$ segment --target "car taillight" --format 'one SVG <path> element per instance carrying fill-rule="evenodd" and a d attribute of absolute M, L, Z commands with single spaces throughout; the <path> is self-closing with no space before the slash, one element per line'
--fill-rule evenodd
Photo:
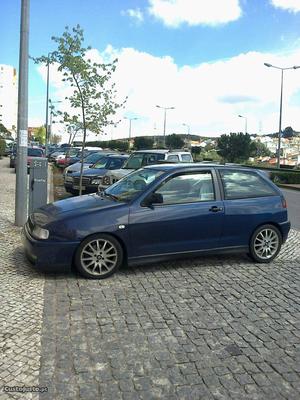
<path fill-rule="evenodd" d="M 287 207 L 287 203 L 285 198 L 283 196 L 282 199 L 282 207 L 286 209 Z"/>

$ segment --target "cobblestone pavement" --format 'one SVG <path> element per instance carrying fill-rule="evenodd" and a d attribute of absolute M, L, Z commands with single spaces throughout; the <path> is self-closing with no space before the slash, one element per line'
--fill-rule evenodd
<path fill-rule="evenodd" d="M 10 340 L 4 357 L 0 362 L 0 381 L 8 385 L 15 379 L 27 386 L 33 385 L 48 386 L 48 392 L 40 395 L 40 399 L 126 400 L 143 399 L 263 399 L 300 399 L 300 311 L 299 307 L 300 253 L 300 232 L 292 231 L 277 260 L 268 265 L 251 263 L 246 256 L 205 257 L 140 267 L 123 268 L 114 276 L 103 281 L 86 280 L 73 273 L 42 276 L 27 264 L 19 247 L 18 229 L 4 223 L 1 233 L 1 258 L 8 261 L 0 265 L 1 278 L 0 283 L 1 307 L 0 314 L 0 346 Z M 8 363 L 16 369 L 20 357 L 20 375 L 7 367 Z M 3 211 L 2 191 L 0 191 L 0 204 Z M 23 394 L 14 396 L 20 399 L 26 398 Z M 0 160 L 0 174 L 3 166 Z"/>
<path fill-rule="evenodd" d="M 30 393 L 26 394 L 7 394 L 3 392 L 3 385 L 12 386 L 38 386 L 41 348 L 40 344 L 44 299 L 43 295 L 44 283 L 43 275 L 29 267 L 24 258 L 20 238 L 20 228 L 13 226 L 14 220 L 14 209 L 15 175 L 13 169 L 8 168 L 8 158 L 3 158 L 0 163 L 0 286 L 0 399 L 14 398 L 19 399 L 31 399 L 38 398 L 38 395 Z"/>

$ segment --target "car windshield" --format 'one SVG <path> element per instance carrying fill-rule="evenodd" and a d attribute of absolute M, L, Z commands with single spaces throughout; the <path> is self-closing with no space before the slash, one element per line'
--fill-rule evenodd
<path fill-rule="evenodd" d="M 33 157 L 42 157 L 43 155 L 43 150 L 40 149 L 28 148 L 28 156 Z"/>
<path fill-rule="evenodd" d="M 86 157 L 85 156 L 84 162 L 87 163 L 93 164 L 100 160 L 100 159 L 104 157 L 103 154 L 96 153 L 92 153 L 94 154 L 91 154 Z"/>
<path fill-rule="evenodd" d="M 107 157 L 103 157 L 95 163 L 92 167 L 93 168 L 99 169 L 106 168 L 107 162 L 108 164 L 109 158 Z"/>
<path fill-rule="evenodd" d="M 158 162 L 160 160 L 164 160 L 165 155 L 161 153 L 135 153 L 130 156 L 127 162 L 124 166 L 123 168 L 128 169 L 138 169 L 144 166 L 154 164 Z"/>
<path fill-rule="evenodd" d="M 104 191 L 104 195 L 114 198 L 115 200 L 128 202 L 134 198 L 143 191 L 153 182 L 161 175 L 165 172 L 155 169 L 150 169 L 140 169 L 124 177 Z"/>

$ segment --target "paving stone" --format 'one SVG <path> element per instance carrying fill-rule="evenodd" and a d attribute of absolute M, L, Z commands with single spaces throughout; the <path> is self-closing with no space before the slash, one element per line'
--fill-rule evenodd
<path fill-rule="evenodd" d="M 26 393 L 21 399 L 99 399 L 103 400 L 190 399 L 287 400 L 300 398 L 300 322 L 299 304 L 300 300 L 300 232 L 291 231 L 288 240 L 277 258 L 271 264 L 255 264 L 243 255 L 224 255 L 158 263 L 146 266 L 124 267 L 111 278 L 101 281 L 92 281 L 83 278 L 76 273 L 42 274 L 26 263 L 20 241 L 20 229 L 13 227 L 14 211 L 14 176 L 5 159 L 0 161 L 0 255 L 1 259 L 0 270 L 0 381 L 7 385 L 12 384 L 49 386 L 48 392 L 40 395 Z M 0 392 L 0 399 L 20 399 L 20 395 Z"/>

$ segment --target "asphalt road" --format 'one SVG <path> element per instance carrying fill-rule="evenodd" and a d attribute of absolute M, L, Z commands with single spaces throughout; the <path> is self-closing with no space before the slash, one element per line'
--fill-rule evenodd
<path fill-rule="evenodd" d="M 289 218 L 290 219 L 292 228 L 296 229 L 300 231 L 300 191 L 284 189 L 281 189 L 287 201 Z"/>

